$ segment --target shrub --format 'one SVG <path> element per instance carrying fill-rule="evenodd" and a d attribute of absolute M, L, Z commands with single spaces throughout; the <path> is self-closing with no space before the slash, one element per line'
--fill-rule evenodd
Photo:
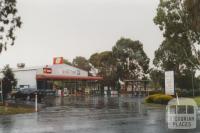
<path fill-rule="evenodd" d="M 160 96 L 158 95 L 163 95 L 161 94 L 153 94 L 155 95 L 151 95 L 146 98 L 145 101 L 149 103 L 154 103 L 156 97 Z"/>
<path fill-rule="evenodd" d="M 163 94 L 165 93 L 161 90 L 153 90 L 155 91 L 151 91 L 150 90 L 149 95 L 161 94 Z"/>
<path fill-rule="evenodd" d="M 167 104 L 169 100 L 170 101 L 172 98 L 173 100 L 173 97 L 169 95 L 159 94 L 153 94 L 155 95 L 151 95 L 146 98 L 145 101 L 148 103 L 163 104 Z"/>

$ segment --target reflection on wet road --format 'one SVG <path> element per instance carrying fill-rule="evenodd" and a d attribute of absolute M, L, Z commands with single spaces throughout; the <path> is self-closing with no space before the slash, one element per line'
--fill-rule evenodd
<path fill-rule="evenodd" d="M 124 97 L 74 97 L 56 98 L 52 98 L 48 99 L 46 103 L 47 107 L 41 111 L 37 113 L 16 115 L 6 116 L 0 116 L 0 133 L 159 133 L 178 132 L 187 133 L 196 132 L 200 131 L 200 129 L 192 130 L 168 130 L 165 121 L 165 108 L 158 108 L 147 106 L 141 104 L 142 100 L 141 98 L 128 97 Z"/>

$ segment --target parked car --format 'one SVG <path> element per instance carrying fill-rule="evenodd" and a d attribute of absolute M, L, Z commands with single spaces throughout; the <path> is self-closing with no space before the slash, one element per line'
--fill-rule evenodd
<path fill-rule="evenodd" d="M 16 99 L 25 100 L 31 100 L 34 96 L 37 91 L 35 88 L 25 88 L 27 89 L 23 89 L 18 91 L 14 93 L 12 93 L 12 98 Z"/>
<path fill-rule="evenodd" d="M 26 89 L 22 89 L 15 92 L 11 94 L 12 99 L 26 100 L 30 100 L 31 101 L 35 100 L 35 96 L 37 93 L 38 102 L 41 102 L 43 98 L 44 100 L 45 96 L 55 96 L 55 91 L 49 90 L 38 90 L 34 88 L 24 88 Z"/>

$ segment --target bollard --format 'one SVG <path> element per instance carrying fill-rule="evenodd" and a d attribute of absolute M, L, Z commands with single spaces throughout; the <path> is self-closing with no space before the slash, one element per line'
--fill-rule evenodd
<path fill-rule="evenodd" d="M 35 95 L 35 112 L 39 111 L 38 110 L 37 103 L 37 92 Z"/>

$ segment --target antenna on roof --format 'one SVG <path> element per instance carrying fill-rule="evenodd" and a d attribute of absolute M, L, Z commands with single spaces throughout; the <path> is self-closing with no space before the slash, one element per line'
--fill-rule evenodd
<path fill-rule="evenodd" d="M 18 63 L 17 66 L 17 68 L 21 69 L 25 67 L 25 63 Z"/>

